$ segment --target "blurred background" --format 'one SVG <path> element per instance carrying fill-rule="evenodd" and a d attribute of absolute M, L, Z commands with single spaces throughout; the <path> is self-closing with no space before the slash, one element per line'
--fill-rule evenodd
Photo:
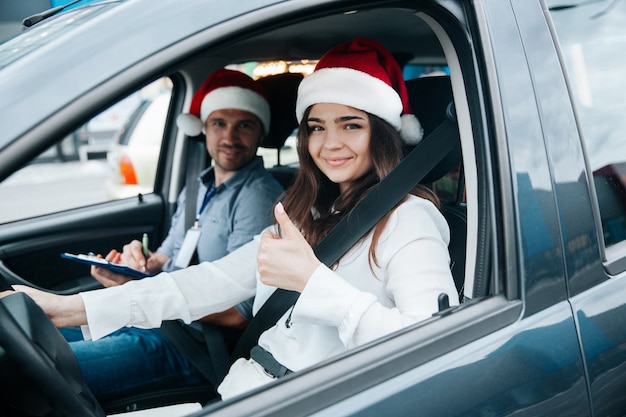
<path fill-rule="evenodd" d="M 0 42 L 18 33 L 22 30 L 22 23 L 23 19 L 36 13 L 39 13 L 48 9 L 70 3 L 70 0 L 2 0 L 0 3 Z M 75 5 L 69 6 L 69 8 L 88 3 L 93 0 L 82 0 Z"/>

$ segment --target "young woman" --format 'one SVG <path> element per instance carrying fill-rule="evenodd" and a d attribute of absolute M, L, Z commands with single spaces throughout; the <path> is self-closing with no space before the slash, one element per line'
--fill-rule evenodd
<path fill-rule="evenodd" d="M 416 142 L 422 137 L 419 123 L 410 113 L 406 91 L 399 66 L 381 44 L 365 39 L 355 40 L 330 49 L 319 62 L 313 74 L 303 80 L 299 89 L 296 110 L 299 123 L 298 144 L 300 170 L 294 185 L 287 191 L 285 201 L 275 206 L 276 224 L 249 243 L 222 259 L 116 287 L 63 297 L 17 288 L 31 294 L 58 326 L 87 324 L 92 338 L 97 339 L 123 326 L 158 327 L 164 319 L 180 319 L 189 322 L 212 313 L 222 311 L 255 295 L 254 313 L 259 309 L 277 287 L 300 292 L 299 300 L 274 326 L 262 334 L 252 359 L 237 360 L 218 389 L 224 400 L 275 379 L 265 371 L 277 363 L 293 371 L 299 371 L 322 360 L 431 316 L 437 309 L 438 294 L 447 293 L 453 305 L 458 303 L 447 251 L 450 230 L 438 209 L 436 196 L 420 186 L 387 215 L 334 265 L 327 267 L 316 258 L 312 248 L 402 159 L 402 141 Z"/>

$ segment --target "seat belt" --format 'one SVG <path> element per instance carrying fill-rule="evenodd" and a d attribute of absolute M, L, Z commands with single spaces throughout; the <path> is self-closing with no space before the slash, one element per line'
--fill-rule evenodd
<path fill-rule="evenodd" d="M 448 116 L 438 127 L 425 138 L 378 184 L 344 217 L 337 224 L 316 247 L 314 251 L 318 259 L 327 266 L 333 265 L 339 258 L 376 225 L 378 221 L 409 193 L 411 189 L 425 177 L 454 147 L 458 141 L 458 131 L 452 115 L 454 110 L 448 109 Z M 240 357 L 249 358 L 251 348 L 256 345 L 261 334 L 276 324 L 289 308 L 295 304 L 300 293 L 278 288 L 267 300 L 250 322 L 242 335 L 231 356 L 231 364 Z"/>
<path fill-rule="evenodd" d="M 229 355 L 221 329 L 217 326 L 202 323 L 202 332 L 206 347 L 202 346 L 185 328 L 185 324 L 176 320 L 169 320 L 162 323 L 160 330 L 170 341 L 192 364 L 215 388 L 221 381 L 227 370 Z M 191 228 L 195 220 L 197 208 L 196 204 L 199 187 L 198 176 L 206 164 L 206 150 L 204 141 L 198 140 L 190 140 L 189 147 L 185 185 L 185 231 Z"/>
<path fill-rule="evenodd" d="M 222 376 L 218 376 L 214 362 L 215 362 L 211 351 L 193 338 L 185 329 L 183 323 L 175 320 L 168 320 L 162 322 L 160 330 L 175 347 L 178 351 L 182 353 L 193 366 L 215 387 L 220 384 Z"/>
<path fill-rule="evenodd" d="M 190 229 L 194 223 L 197 209 L 196 204 L 199 187 L 198 176 L 204 167 L 206 160 L 206 150 L 204 142 L 197 140 L 190 140 L 189 155 L 190 155 L 187 159 L 187 166 L 185 183 L 186 195 L 185 199 L 186 203 L 185 210 L 185 227 L 185 231 Z"/>

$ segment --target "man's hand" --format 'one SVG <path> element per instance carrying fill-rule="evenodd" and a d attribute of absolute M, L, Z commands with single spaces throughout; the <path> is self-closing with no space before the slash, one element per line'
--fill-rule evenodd
<path fill-rule="evenodd" d="M 147 267 L 147 261 L 146 257 L 143 252 L 143 247 L 142 243 L 138 240 L 134 240 L 124 246 L 121 254 L 120 263 L 143 272 L 145 272 Z"/>
<path fill-rule="evenodd" d="M 234 306 L 224 311 L 211 314 L 204 317 L 198 320 L 198 321 L 209 324 L 228 327 L 241 329 L 245 329 L 248 323 L 248 322 L 239 312 Z"/>
<path fill-rule="evenodd" d="M 27 286 L 19 285 L 13 285 L 14 290 L 25 293 L 35 301 L 50 318 L 56 327 L 62 327 L 82 325 L 87 324 L 86 314 L 84 304 L 81 296 L 77 294 L 66 296 L 57 295 L 32 288 Z M 9 290 L 7 293 L 11 293 Z"/>
<path fill-rule="evenodd" d="M 104 268 L 96 266 L 91 266 L 91 275 L 103 285 L 103 286 L 108 287 L 119 285 L 121 285 L 131 280 L 131 278 L 125 275 L 119 274 Z M 109 252 L 105 258 L 107 260 L 114 263 L 122 263 L 121 258 L 121 254 L 116 250 L 114 249 Z M 97 256 L 101 257 L 100 255 Z"/>
<path fill-rule="evenodd" d="M 120 285 L 132 280 L 132 278 L 125 275 L 119 274 L 107 269 L 101 267 L 93 266 L 91 268 L 91 275 L 97 280 L 105 287 L 110 287 Z"/>
<path fill-rule="evenodd" d="M 144 256 L 143 249 L 143 244 L 138 240 L 134 240 L 124 246 L 121 255 L 120 263 L 143 272 L 147 271 L 153 274 L 156 274 L 162 271 L 162 267 L 169 258 L 167 255 L 159 252 L 149 252 L 147 256 Z"/>
<path fill-rule="evenodd" d="M 163 264 L 169 259 L 166 255 L 158 252 L 154 253 L 150 252 L 147 259 L 143 255 L 143 249 L 141 243 L 137 240 L 135 240 L 124 246 L 123 252 L 121 253 L 114 249 L 108 253 L 105 259 L 113 263 L 122 264 L 141 271 L 145 272 L 147 267 L 148 271 L 153 274 L 161 272 Z M 123 284 L 133 279 L 129 276 L 117 273 L 102 267 L 91 266 L 91 275 L 105 287 L 110 287 Z M 137 244 L 139 244 L 140 253 L 137 255 Z M 139 257 L 141 257 L 141 262 L 137 262 Z M 139 265 L 143 262 L 143 266 Z"/>
<path fill-rule="evenodd" d="M 310 277 L 321 262 L 317 259 L 312 249 L 285 212 L 282 203 L 275 205 L 274 214 L 283 234 L 283 238 L 266 230 L 262 235 L 257 260 L 257 266 L 261 281 L 265 284 L 276 287 L 301 292 L 304 288 Z"/>

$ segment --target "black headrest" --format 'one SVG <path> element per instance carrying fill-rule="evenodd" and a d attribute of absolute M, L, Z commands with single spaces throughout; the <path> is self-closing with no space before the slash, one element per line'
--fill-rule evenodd
<path fill-rule="evenodd" d="M 428 76 L 405 81 L 410 104 L 413 112 L 420 122 L 424 130 L 424 138 L 434 130 L 447 118 L 454 122 L 452 89 L 449 76 Z M 461 151 L 459 142 L 459 146 L 455 147 L 421 182 L 425 184 L 432 183 L 445 175 L 454 167 L 459 165 L 461 160 Z"/>
<path fill-rule="evenodd" d="M 261 144 L 263 148 L 279 149 L 297 126 L 297 120 L 295 114 L 295 108 L 297 93 L 297 89 L 304 75 L 297 73 L 286 73 L 265 77 L 258 80 L 268 92 L 271 110 L 270 131 Z"/>

